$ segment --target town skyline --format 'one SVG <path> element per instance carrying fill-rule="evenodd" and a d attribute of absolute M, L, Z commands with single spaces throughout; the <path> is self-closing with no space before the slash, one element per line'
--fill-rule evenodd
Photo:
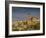
<path fill-rule="evenodd" d="M 27 16 L 35 16 L 40 17 L 40 8 L 32 8 L 20 7 L 12 7 L 12 21 L 14 22 L 16 20 L 25 20 Z"/>

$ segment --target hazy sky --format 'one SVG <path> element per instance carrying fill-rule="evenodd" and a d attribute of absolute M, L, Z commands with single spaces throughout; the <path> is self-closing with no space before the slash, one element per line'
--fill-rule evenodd
<path fill-rule="evenodd" d="M 22 20 L 26 19 L 25 16 L 29 15 L 34 16 L 38 16 L 39 18 L 40 14 L 40 8 L 31 8 L 27 7 L 29 8 L 23 7 L 12 7 L 12 17 L 13 21 L 18 20 Z"/>

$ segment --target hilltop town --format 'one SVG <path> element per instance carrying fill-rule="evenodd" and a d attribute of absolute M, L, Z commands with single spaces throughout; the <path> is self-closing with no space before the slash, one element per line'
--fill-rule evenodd
<path fill-rule="evenodd" d="M 21 31 L 32 30 L 39 30 L 40 28 L 40 18 L 35 16 L 30 16 L 26 17 L 28 19 L 23 20 L 19 20 L 21 21 L 17 20 L 12 24 L 12 31 Z"/>

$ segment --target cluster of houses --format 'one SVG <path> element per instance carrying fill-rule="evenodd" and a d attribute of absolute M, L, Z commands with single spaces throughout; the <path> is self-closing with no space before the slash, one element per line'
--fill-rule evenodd
<path fill-rule="evenodd" d="M 17 29 L 17 26 L 19 30 L 22 30 L 24 28 L 30 27 L 34 25 L 35 25 L 40 22 L 40 18 L 36 17 L 29 17 L 25 20 L 23 20 L 17 21 L 19 20 L 15 21 L 14 25 L 13 23 L 14 26 L 13 29 L 16 29 L 14 27 L 16 27 Z"/>

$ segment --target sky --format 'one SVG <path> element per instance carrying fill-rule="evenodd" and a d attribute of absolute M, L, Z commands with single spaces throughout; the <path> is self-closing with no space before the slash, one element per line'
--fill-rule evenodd
<path fill-rule="evenodd" d="M 27 19 L 25 17 L 29 15 L 32 16 L 36 16 L 40 17 L 40 8 L 36 8 L 26 7 L 12 7 L 12 21 L 18 20 L 22 20 Z"/>

